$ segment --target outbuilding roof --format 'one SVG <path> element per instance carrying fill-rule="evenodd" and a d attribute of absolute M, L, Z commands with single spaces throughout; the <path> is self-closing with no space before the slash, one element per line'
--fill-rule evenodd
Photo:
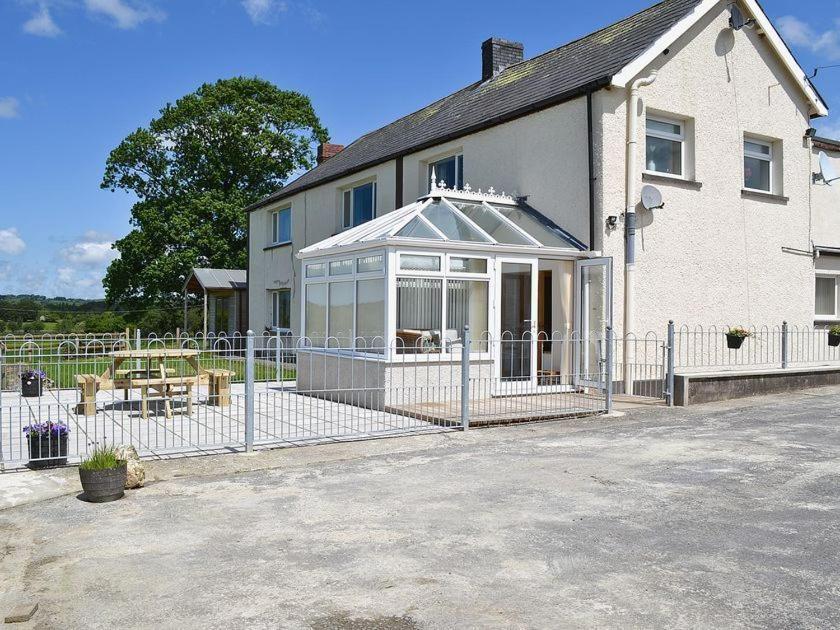
<path fill-rule="evenodd" d="M 247 288 L 247 270 L 231 269 L 197 268 L 193 268 L 185 283 L 184 288 L 192 290 L 202 289 L 207 290 L 243 290 Z"/>
<path fill-rule="evenodd" d="M 509 66 L 489 80 L 476 82 L 416 112 L 363 136 L 338 153 L 276 192 L 248 208 L 252 210 L 295 193 L 353 173 L 396 157 L 472 133 L 560 103 L 609 85 L 613 75 L 649 48 L 671 28 L 701 4 L 701 0 L 666 0 L 601 30 L 530 59 Z"/>

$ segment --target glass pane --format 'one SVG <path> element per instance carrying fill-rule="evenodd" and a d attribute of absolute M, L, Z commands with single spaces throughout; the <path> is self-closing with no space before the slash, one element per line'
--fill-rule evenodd
<path fill-rule="evenodd" d="M 346 228 L 352 225 L 352 191 L 348 190 L 343 192 L 343 224 Z"/>
<path fill-rule="evenodd" d="M 681 136 L 682 132 L 681 125 L 674 123 L 660 121 L 651 119 L 647 119 L 646 124 L 647 130 L 651 131 Z"/>
<path fill-rule="evenodd" d="M 602 264 L 580 266 L 580 277 L 581 347 L 581 379 L 591 381 L 602 382 L 604 368 L 606 329 L 609 310 L 607 284 L 607 266 Z"/>
<path fill-rule="evenodd" d="M 305 317 L 305 336 L 308 337 L 313 346 L 319 347 L 323 347 L 325 342 L 326 334 L 327 296 L 327 284 L 314 284 L 306 286 Z"/>
<path fill-rule="evenodd" d="M 372 182 L 353 189 L 353 225 L 355 226 L 367 222 L 373 218 L 374 199 L 374 186 Z"/>
<path fill-rule="evenodd" d="M 655 172 L 677 175 L 682 175 L 682 163 L 681 159 L 682 143 L 678 141 L 668 140 L 651 136 L 647 136 L 647 155 L 646 160 L 647 166 L 647 170 Z"/>
<path fill-rule="evenodd" d="M 442 203 L 432 203 L 421 212 L 426 218 L 450 240 L 474 242 L 490 242 L 470 225 L 460 216 L 448 206 Z"/>
<path fill-rule="evenodd" d="M 836 298 L 836 287 L 834 278 L 820 277 L 816 277 L 815 313 L 819 315 L 836 316 L 835 302 Z"/>
<path fill-rule="evenodd" d="M 493 205 L 494 208 L 534 238 L 543 245 L 549 247 L 568 248 L 577 249 L 572 243 L 567 240 L 560 234 L 555 231 L 546 223 L 536 216 L 519 208 L 512 206 Z"/>
<path fill-rule="evenodd" d="M 502 263 L 500 320 L 501 328 L 501 377 L 505 380 L 529 380 L 531 373 L 531 322 L 532 318 L 531 303 L 531 265 L 518 263 Z"/>
<path fill-rule="evenodd" d="M 271 243 L 278 243 L 278 213 L 272 213 L 271 218 L 272 230 Z"/>
<path fill-rule="evenodd" d="M 450 271 L 464 273 L 487 273 L 487 259 L 474 258 L 452 257 L 450 260 Z"/>
<path fill-rule="evenodd" d="M 384 265 L 384 258 L 382 254 L 377 254 L 368 256 L 357 258 L 357 273 L 365 273 L 381 271 Z"/>
<path fill-rule="evenodd" d="M 456 157 L 455 156 L 437 162 L 430 165 L 429 177 L 431 181 L 431 171 L 434 170 L 437 186 L 442 187 L 444 183 L 447 188 L 452 188 L 458 186 L 457 178 L 456 174 L 457 170 Z M 429 180 L 429 186 L 432 184 Z"/>
<path fill-rule="evenodd" d="M 415 217 L 394 235 L 396 236 L 414 238 L 432 239 L 437 240 L 442 240 L 440 236 L 436 233 L 420 219 Z"/>
<path fill-rule="evenodd" d="M 329 283 L 329 347 L 337 347 L 346 348 L 353 347 L 353 314 L 354 282 Z"/>
<path fill-rule="evenodd" d="M 475 223 L 489 234 L 492 238 L 501 243 L 519 245 L 534 245 L 520 233 L 502 220 L 494 213 L 485 206 L 477 204 L 455 203 L 456 207 Z"/>
<path fill-rule="evenodd" d="M 346 259 L 342 260 L 329 262 L 329 269 L 330 275 L 342 275 L 351 274 L 353 271 L 353 259 Z"/>
<path fill-rule="evenodd" d="M 291 209 L 285 209 L 277 213 L 277 232 L 275 242 L 280 243 L 284 243 L 291 240 Z"/>
<path fill-rule="evenodd" d="M 273 292 L 272 297 L 272 327 L 290 328 L 291 291 L 286 290 Z"/>
<path fill-rule="evenodd" d="M 403 254 L 400 257 L 400 269 L 407 270 L 430 271 L 441 271 L 441 266 L 440 257 L 436 256 L 413 255 Z"/>
<path fill-rule="evenodd" d="M 745 156 L 744 161 L 744 175 L 745 187 L 748 188 L 770 192 L 770 162 L 761 159 Z"/>
<path fill-rule="evenodd" d="M 489 328 L 488 323 L 488 283 L 484 281 L 466 280 L 448 280 L 447 285 L 447 329 L 444 334 L 446 343 L 462 338 L 464 326 L 469 323 L 471 331 L 471 352 L 486 351 Z"/>
<path fill-rule="evenodd" d="M 315 263 L 306 265 L 306 278 L 320 277 L 324 277 L 326 268 L 324 263 Z"/>
<path fill-rule="evenodd" d="M 442 311 L 442 280 L 423 278 L 396 278 L 397 301 L 396 334 L 398 341 L 397 352 L 418 353 L 440 352 L 440 335 Z"/>
<path fill-rule="evenodd" d="M 770 156 L 770 146 L 753 142 L 745 141 L 744 144 L 744 148 L 745 152 L 754 153 L 761 155 Z"/>
<path fill-rule="evenodd" d="M 384 336 L 385 324 L 385 279 L 358 280 L 357 287 L 357 310 L 356 319 L 357 323 L 356 340 L 356 348 L 383 353 L 385 344 Z"/>

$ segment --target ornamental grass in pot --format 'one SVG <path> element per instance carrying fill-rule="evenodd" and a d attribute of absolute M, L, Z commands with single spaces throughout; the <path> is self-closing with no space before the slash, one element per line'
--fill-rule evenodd
<path fill-rule="evenodd" d="M 94 449 L 88 458 L 82 461 L 79 467 L 79 473 L 83 491 L 82 500 L 96 503 L 113 501 L 123 497 L 127 474 L 127 462 L 118 458 L 114 447 L 102 446 Z"/>
<path fill-rule="evenodd" d="M 60 421 L 56 422 L 50 421 L 32 424 L 22 428 L 28 443 L 29 459 L 27 466 L 31 469 L 38 469 L 66 465 L 67 461 L 69 428 Z"/>
<path fill-rule="evenodd" d="M 734 350 L 740 349 L 745 339 L 752 336 L 753 333 L 742 327 L 730 327 L 726 333 L 727 347 Z"/>
<path fill-rule="evenodd" d="M 828 345 L 832 347 L 840 346 L 840 325 L 834 325 L 829 328 L 828 335 Z"/>

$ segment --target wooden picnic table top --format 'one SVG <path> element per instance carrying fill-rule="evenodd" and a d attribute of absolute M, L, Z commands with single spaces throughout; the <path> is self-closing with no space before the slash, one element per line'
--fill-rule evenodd
<path fill-rule="evenodd" d="M 109 356 L 122 359 L 144 359 L 189 358 L 199 356 L 199 350 L 188 348 L 149 348 L 151 349 L 129 350 L 122 350 L 110 352 Z"/>

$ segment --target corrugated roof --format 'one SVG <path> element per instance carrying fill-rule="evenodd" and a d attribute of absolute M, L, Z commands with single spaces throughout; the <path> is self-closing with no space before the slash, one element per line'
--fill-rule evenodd
<path fill-rule="evenodd" d="M 396 157 L 478 131 L 573 98 L 591 89 L 598 89 L 608 84 L 612 76 L 654 44 L 658 38 L 700 4 L 700 0 L 667 0 L 587 36 L 528 60 L 510 66 L 486 82 L 476 82 L 416 112 L 361 137 L 342 151 L 269 196 L 247 208 L 251 210 L 301 191 L 353 173 Z"/>
<path fill-rule="evenodd" d="M 204 289 L 213 290 L 230 290 L 243 289 L 247 288 L 247 270 L 229 269 L 197 268 L 193 268 L 191 275 L 187 279 L 185 286 L 188 285 L 193 277 Z"/>

